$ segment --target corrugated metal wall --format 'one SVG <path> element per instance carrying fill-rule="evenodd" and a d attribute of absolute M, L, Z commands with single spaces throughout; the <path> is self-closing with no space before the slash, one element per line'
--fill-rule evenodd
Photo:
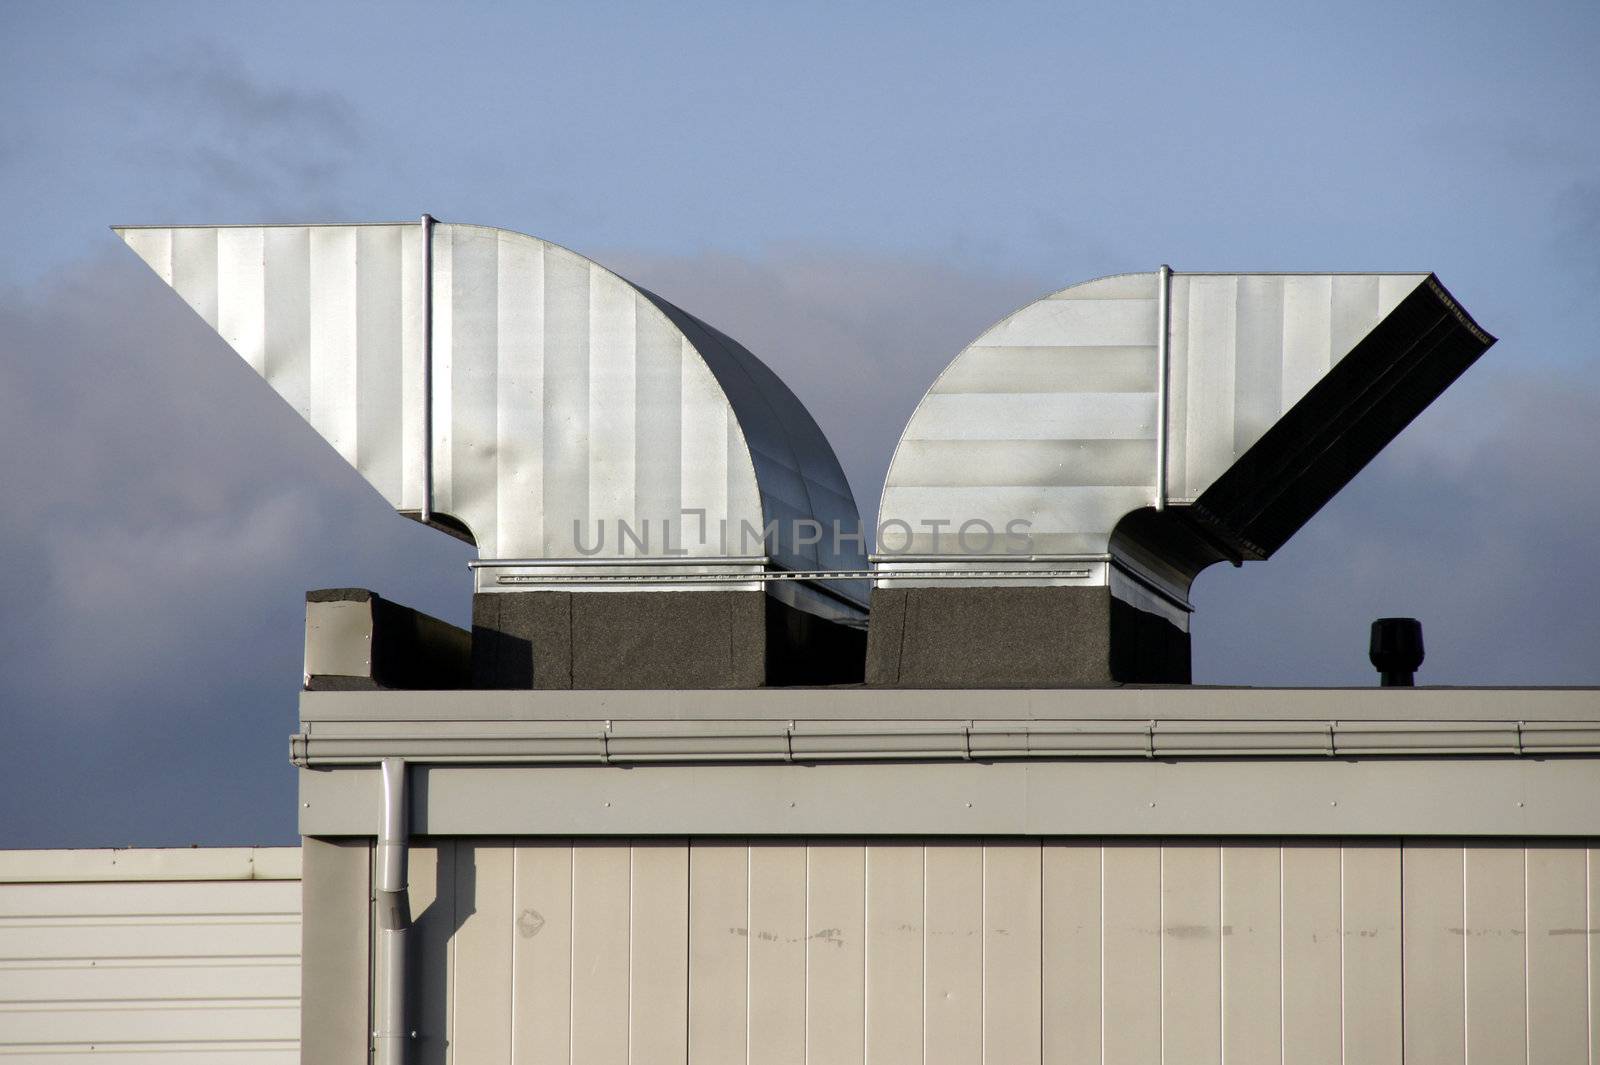
<path fill-rule="evenodd" d="M 183 1061 L 262 1063 L 299 1061 L 300 880 L 274 871 L 275 879 L 193 879 L 196 861 L 215 860 L 208 852 L 136 852 L 141 859 L 169 855 L 176 860 L 151 875 L 182 879 L 108 880 L 88 862 L 59 873 L 65 882 L 5 882 L 51 864 L 63 865 L 50 852 L 8 861 L 0 869 L 0 1060 L 55 1065 L 113 1057 L 120 1065 Z M 298 869 L 298 855 L 279 856 L 274 864 Z"/>
<path fill-rule="evenodd" d="M 903 1063 L 1154 1062 L 1571 1063 L 1600 1061 L 1592 1020 L 1600 987 L 1592 946 L 1597 852 L 1582 845 L 1244 844 L 1105 842 L 876 843 L 826 841 L 586 842 L 540 840 L 517 845 L 444 841 L 415 850 L 410 877 L 418 930 L 420 1060 L 484 1063 Z"/>

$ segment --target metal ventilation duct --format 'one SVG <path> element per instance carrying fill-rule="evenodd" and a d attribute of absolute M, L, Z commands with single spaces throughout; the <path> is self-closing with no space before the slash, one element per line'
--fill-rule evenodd
<path fill-rule="evenodd" d="M 1492 343 L 1432 274 L 1186 274 L 1165 269 L 1078 284 L 1025 307 L 994 326 L 958 355 L 929 390 L 906 427 L 888 474 L 879 521 L 878 589 L 967 586 L 1105 588 L 1121 603 L 1163 620 L 1182 637 L 1163 654 L 1182 667 L 1114 679 L 1187 679 L 1188 590 L 1195 575 L 1212 562 L 1267 558 Z M 943 570 L 937 582 L 897 573 Z"/>
<path fill-rule="evenodd" d="M 117 233 L 309 423 L 399 511 L 476 543 L 478 591 L 683 588 L 759 589 L 755 575 L 772 570 L 863 570 L 862 555 L 826 534 L 813 541 L 808 524 L 855 531 L 859 519 L 850 488 L 825 437 L 798 399 L 748 350 L 703 322 L 578 254 L 509 230 L 424 221 L 407 224 L 117 228 Z M 848 589 L 775 581 L 771 593 L 809 612 L 843 619 L 863 616 Z"/>

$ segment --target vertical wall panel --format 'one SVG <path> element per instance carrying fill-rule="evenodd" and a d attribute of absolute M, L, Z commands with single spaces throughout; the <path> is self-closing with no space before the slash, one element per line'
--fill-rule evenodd
<path fill-rule="evenodd" d="M 1187 497 L 1193 498 L 1234 462 L 1234 417 L 1235 369 L 1234 360 L 1238 278 L 1233 276 L 1196 276 L 1174 279 L 1174 288 L 1187 279 L 1188 296 L 1187 355 L 1189 401 L 1186 448 Z"/>
<path fill-rule="evenodd" d="M 542 450 L 544 438 L 544 257 L 540 246 L 498 235 L 496 354 L 496 473 L 499 498 L 496 549 L 502 558 L 535 557 L 544 549 L 544 474 Z"/>
<path fill-rule="evenodd" d="M 239 227 L 217 230 L 217 332 L 259 374 L 263 368 L 265 334 L 264 312 L 265 284 L 264 274 L 265 236 L 260 227 Z"/>
<path fill-rule="evenodd" d="M 373 840 L 329 841 L 306 836 L 302 842 L 303 879 L 296 908 L 303 908 L 300 981 L 291 980 L 286 994 L 299 998 L 301 1025 L 299 1059 L 302 1065 L 325 1065 L 363 1058 L 370 1044 L 374 1018 L 368 991 L 373 960 Z M 6 975 L 21 976 L 28 984 L 28 997 L 38 997 L 37 972 L 11 970 L 9 965 L 0 963 L 0 1003 L 12 1000 L 4 985 Z M 10 889 L 0 886 L 0 913 L 12 918 L 18 912 L 3 902 Z M 205 979 L 205 970 L 186 967 L 188 974 Z M 136 968 L 123 971 L 142 979 L 148 974 Z M 293 1048 L 285 1056 L 293 1060 Z"/>
<path fill-rule="evenodd" d="M 174 230 L 170 228 L 133 228 L 124 232 L 124 241 L 169 285 L 173 284 L 172 251 Z"/>
<path fill-rule="evenodd" d="M 1183 844 L 1161 848 L 1161 1045 L 1168 1060 L 1201 1063 L 1222 1060 L 1222 950 L 1221 946 L 1222 876 L 1219 847 Z"/>
<path fill-rule="evenodd" d="M 304 227 L 269 227 L 264 230 L 264 308 L 265 334 L 263 362 L 265 380 L 303 417 L 309 418 L 310 251 L 308 230 Z"/>
<path fill-rule="evenodd" d="M 448 839 L 437 839 L 410 848 L 408 859 L 408 887 L 413 924 L 410 934 L 410 959 L 419 975 L 409 986 L 409 1015 L 417 1035 L 412 1048 L 414 1065 L 440 1065 L 448 1061 L 448 1048 L 451 1035 L 450 988 L 454 973 L 451 958 L 456 917 L 455 896 L 455 842 Z"/>
<path fill-rule="evenodd" d="M 590 1065 L 624 1065 L 628 1059 L 630 999 L 629 946 L 631 931 L 630 915 L 631 847 L 609 843 L 576 845 L 573 852 L 572 1005 L 572 1060 Z"/>
<path fill-rule="evenodd" d="M 1586 850 L 1587 908 L 1584 925 L 1588 967 L 1588 1012 L 1589 1064 L 1596 1065 L 1600 1062 L 1600 950 L 1596 949 L 1595 938 L 1600 926 L 1600 850 L 1591 847 Z"/>
<path fill-rule="evenodd" d="M 453 406 L 455 349 L 454 344 L 455 287 L 454 258 L 457 227 L 433 227 L 431 234 L 433 273 L 431 312 L 431 372 L 429 378 L 431 389 L 428 405 L 431 411 L 431 450 L 433 505 L 437 509 L 448 514 L 454 507 L 453 480 L 453 443 L 455 428 Z"/>
<path fill-rule="evenodd" d="M 171 284 L 202 319 L 215 328 L 218 323 L 218 279 L 219 249 L 217 228 L 175 228 L 171 234 Z"/>
<path fill-rule="evenodd" d="M 458 845 L 453 881 L 458 905 L 454 945 L 456 977 L 451 992 L 455 1022 L 451 1050 L 452 1060 L 491 1063 L 509 1062 L 511 1055 L 511 992 L 513 928 L 512 906 L 513 848 L 496 844 L 462 843 Z"/>
<path fill-rule="evenodd" d="M 1463 853 L 1465 918 L 1466 1035 L 1467 1061 L 1473 1063 L 1525 1061 L 1527 1053 L 1526 980 L 1524 970 L 1526 942 L 1524 875 L 1525 850 L 1520 846 L 1467 847 Z"/>
<path fill-rule="evenodd" d="M 867 934 L 866 951 L 866 1059 L 869 1065 L 914 1065 L 923 1061 L 924 872 L 922 846 L 908 844 L 869 844 L 866 849 L 867 882 L 866 899 Z"/>
<path fill-rule="evenodd" d="M 848 1065 L 864 1061 L 865 1035 L 865 849 L 862 844 L 813 844 L 808 852 L 807 951 L 807 1052 L 810 1065 Z"/>
<path fill-rule="evenodd" d="M 315 228 L 309 234 L 309 288 L 320 298 L 309 300 L 309 423 L 352 465 L 357 465 L 357 310 L 358 306 L 357 231 L 351 227 Z"/>
<path fill-rule="evenodd" d="M 749 1061 L 754 1065 L 797 1065 L 805 1061 L 806 1010 L 806 847 L 792 844 L 763 844 L 749 849 Z"/>
<path fill-rule="evenodd" d="M 1101 848 L 1096 844 L 1047 842 L 1041 854 L 1042 899 L 1042 1045 L 1045 1062 L 1099 1061 L 1101 1041 Z"/>
<path fill-rule="evenodd" d="M 608 529 L 624 523 L 642 540 L 644 533 L 638 522 L 634 504 L 635 478 L 635 413 L 637 371 L 636 360 L 636 291 L 627 283 L 594 265 L 590 267 L 589 380 L 588 411 L 589 515 L 605 522 Z M 620 538 L 614 545 L 608 544 L 606 553 L 647 554 Z M 660 554 L 658 543 L 650 549 Z"/>
<path fill-rule="evenodd" d="M 982 1026 L 983 1062 L 999 1065 L 1038 1063 L 1041 1059 L 1041 851 L 1038 843 L 993 844 L 983 848 L 983 1011 Z"/>
<path fill-rule="evenodd" d="M 1330 321 L 1332 305 L 1332 277 L 1328 275 L 1284 277 L 1284 319 L 1282 397 L 1284 411 L 1291 408 L 1325 375 L 1331 363 L 1332 328 Z"/>
<path fill-rule="evenodd" d="M 1401 848 L 1392 844 L 1357 844 L 1343 848 L 1343 980 L 1345 1061 L 1382 1065 L 1399 1065 L 1404 1054 L 1401 1007 Z"/>
<path fill-rule="evenodd" d="M 689 1054 L 695 1065 L 725 1065 L 747 1061 L 747 986 L 750 921 L 748 907 L 748 848 L 741 844 L 697 843 L 690 847 L 689 1002 Z"/>
<path fill-rule="evenodd" d="M 572 910 L 573 850 L 570 841 L 557 839 L 524 840 L 515 850 L 513 920 L 513 1054 L 516 1065 L 567 1065 L 571 1058 L 572 976 Z"/>
<path fill-rule="evenodd" d="M 1189 285 L 1180 283 L 1174 278 L 1169 295 L 1169 311 L 1170 317 L 1168 363 L 1168 495 L 1175 500 L 1188 497 L 1187 459 L 1188 389 L 1188 359 Z"/>
<path fill-rule="evenodd" d="M 1377 319 L 1379 303 L 1379 278 L 1375 275 L 1342 275 L 1333 275 L 1331 295 L 1330 327 L 1332 332 L 1331 345 L 1331 358 L 1335 362 L 1345 357 L 1370 330 Z"/>
<path fill-rule="evenodd" d="M 969 845 L 944 845 L 926 847 L 924 1008 L 925 1012 L 925 1061 L 931 1065 L 944 1062 L 973 1062 L 981 1059 L 983 972 L 983 848 Z"/>
<path fill-rule="evenodd" d="M 425 243 L 422 226 L 403 226 L 400 249 L 400 287 L 402 306 L 400 329 L 401 412 L 399 418 L 401 445 L 401 491 L 397 505 L 403 509 L 419 509 L 423 499 L 424 464 L 423 425 L 427 396 L 423 386 L 424 364 L 424 288 L 423 263 Z"/>
<path fill-rule="evenodd" d="M 1146 1065 L 1161 1058 L 1161 924 L 1160 847 L 1119 844 L 1104 847 L 1102 898 L 1103 945 L 1102 964 L 1102 1032 L 1104 1065 Z"/>
<path fill-rule="evenodd" d="M 1234 419 L 1233 445 L 1236 453 L 1241 454 L 1261 438 L 1283 412 L 1283 354 L 1285 328 L 1285 277 L 1266 275 L 1239 277 L 1236 319 Z"/>
<path fill-rule="evenodd" d="M 1342 946 L 1339 848 L 1322 845 L 1287 845 L 1282 848 L 1282 895 L 1284 1062 L 1288 1065 L 1337 1065 L 1342 1059 Z"/>
<path fill-rule="evenodd" d="M 401 441 L 403 323 L 405 318 L 402 282 L 402 241 L 407 228 L 398 226 L 366 226 L 355 229 L 357 273 L 355 359 L 356 453 L 358 470 L 389 500 L 399 501 L 402 493 L 401 468 L 403 453 Z"/>
<path fill-rule="evenodd" d="M 1378 275 L 1377 280 L 1378 285 L 1377 316 L 1381 319 L 1390 314 L 1403 299 L 1419 287 L 1419 278 L 1415 275 Z"/>
<path fill-rule="evenodd" d="M 1222 965 L 1222 1021 L 1223 1061 L 1238 1065 L 1281 1061 L 1282 1050 L 1280 883 L 1281 850 L 1277 845 L 1254 845 L 1221 847 Z"/>
<path fill-rule="evenodd" d="M 779 505 L 779 497 L 766 491 L 754 476 L 755 466 L 744 461 L 744 456 L 752 454 L 733 409 L 729 406 L 723 414 L 724 432 L 723 441 L 725 474 L 723 484 L 724 512 L 730 516 L 751 513 L 768 513 L 760 507 Z M 791 537 L 783 531 L 786 525 L 780 524 L 779 535 L 773 538 L 769 552 L 780 557 Z M 751 553 L 763 553 L 758 542 Z M 787 525 L 791 532 L 794 526 Z"/>
<path fill-rule="evenodd" d="M 1531 847 L 1527 852 L 1527 893 L 1528 1065 L 1557 1065 L 1564 1062 L 1583 1062 L 1588 1056 L 1588 943 L 1586 851 L 1576 847 Z"/>
<path fill-rule="evenodd" d="M 688 937 L 688 849 L 685 843 L 640 840 L 632 849 L 630 980 L 629 1058 L 631 1065 L 681 1065 L 687 1057 Z"/>
<path fill-rule="evenodd" d="M 686 338 L 681 343 L 678 377 L 681 389 L 680 453 L 682 458 L 681 506 L 684 511 L 703 512 L 704 517 L 684 517 L 682 546 L 692 550 L 703 547 L 708 540 L 717 543 L 718 554 L 762 554 L 760 542 L 746 543 L 741 528 L 722 529 L 722 523 L 730 518 L 728 482 L 737 466 L 728 452 L 727 422 L 723 413 L 726 401 L 718 383 Z M 759 529 L 748 538 L 759 542 Z"/>
<path fill-rule="evenodd" d="M 1239 843 L 929 842 L 588 843 L 448 840 L 418 843 L 412 857 L 418 1062 L 843 1063 L 914 1065 L 943 1062 L 1281 1062 L 1576 1062 L 1589 1056 L 1591 854 L 1578 847 L 1488 844 L 1469 848 L 1372 842 Z"/>
<path fill-rule="evenodd" d="M 565 250 L 550 246 L 544 250 L 544 333 L 543 386 L 547 416 L 543 421 L 542 447 L 544 504 L 544 549 L 554 557 L 572 557 L 578 553 L 573 524 L 575 516 L 582 520 L 581 536 L 592 551 L 597 530 L 590 516 L 589 452 L 590 334 L 590 274 L 588 264 Z M 608 525 L 608 535 L 615 537 L 615 525 Z"/>
<path fill-rule="evenodd" d="M 1409 1065 L 1460 1065 L 1466 1061 L 1463 881 L 1462 849 L 1439 845 L 1408 845 L 1403 849 L 1404 983 L 1405 1062 Z"/>
<path fill-rule="evenodd" d="M 660 529 L 665 537 L 664 522 L 670 522 L 672 547 L 679 550 L 688 542 L 680 509 L 683 472 L 682 409 L 682 341 L 676 330 L 658 309 L 636 294 L 636 371 L 635 375 L 637 430 L 635 441 L 635 499 L 639 518 L 650 521 L 652 530 Z M 693 524 L 695 534 L 699 532 L 698 522 Z"/>
<path fill-rule="evenodd" d="M 499 324 L 499 237 L 491 230 L 462 226 L 451 228 L 451 357 L 448 367 L 439 364 L 434 378 L 436 389 L 443 377 L 449 377 L 449 455 L 452 503 L 458 516 L 471 514 L 482 545 L 499 554 L 498 541 L 494 540 L 498 526 L 498 463 L 481 461 L 475 452 L 484 445 L 473 437 L 480 433 L 497 449 L 504 431 L 498 426 L 498 392 L 503 383 L 498 376 Z"/>

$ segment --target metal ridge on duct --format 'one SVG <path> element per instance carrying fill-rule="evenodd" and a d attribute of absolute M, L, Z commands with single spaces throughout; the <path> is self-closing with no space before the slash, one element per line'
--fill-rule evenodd
<path fill-rule="evenodd" d="M 1493 343 L 1432 274 L 1257 274 L 1179 273 L 1160 271 L 1112 276 L 1070 287 L 1020 309 L 985 332 L 950 363 L 919 404 L 900 439 L 881 500 L 879 586 L 917 585 L 895 572 L 937 564 L 983 585 L 985 568 L 1034 566 L 1042 584 L 1111 584 L 1114 593 L 1187 628 L 1187 592 L 1194 575 L 1212 562 L 1267 558 Z"/>
<path fill-rule="evenodd" d="M 685 575 L 752 576 L 767 570 L 863 570 L 865 558 L 829 534 L 809 543 L 804 523 L 855 531 L 858 508 L 831 447 L 809 412 L 775 374 L 739 343 L 659 297 L 567 249 L 518 232 L 425 220 L 419 223 L 115 228 L 117 233 L 261 376 L 400 512 L 472 541 L 481 555 L 475 569 L 480 591 L 540 588 L 539 577 L 670 576 L 680 589 Z M 851 610 L 830 590 L 781 582 L 772 593 L 806 606 Z"/>

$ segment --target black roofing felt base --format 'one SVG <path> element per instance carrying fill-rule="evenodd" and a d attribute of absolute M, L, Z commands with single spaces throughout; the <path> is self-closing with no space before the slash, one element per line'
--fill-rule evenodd
<path fill-rule="evenodd" d="M 371 677 L 310 677 L 309 690 L 459 688 L 498 689 L 724 689 L 852 684 L 897 688 L 1023 688 L 1100 687 L 1125 683 L 1190 684 L 1190 636 L 1163 617 L 1137 609 L 1100 588 L 948 588 L 875 589 L 869 634 L 795 609 L 761 592 L 520 592 L 476 594 L 468 676 L 468 633 L 358 588 L 309 592 L 309 602 L 355 601 L 373 604 Z"/>
<path fill-rule="evenodd" d="M 873 590 L 866 682 L 870 685 L 907 688 L 1033 688 L 1106 686 L 1121 683 L 1191 683 L 1189 634 L 1158 615 L 1140 610 L 1111 595 L 1107 587 L 945 587 Z"/>
<path fill-rule="evenodd" d="M 863 676 L 866 637 L 862 632 L 796 610 L 759 591 L 720 592 L 537 592 L 481 593 L 474 596 L 472 655 L 473 687 L 495 689 L 663 689 L 732 688 L 860 682 Z"/>

